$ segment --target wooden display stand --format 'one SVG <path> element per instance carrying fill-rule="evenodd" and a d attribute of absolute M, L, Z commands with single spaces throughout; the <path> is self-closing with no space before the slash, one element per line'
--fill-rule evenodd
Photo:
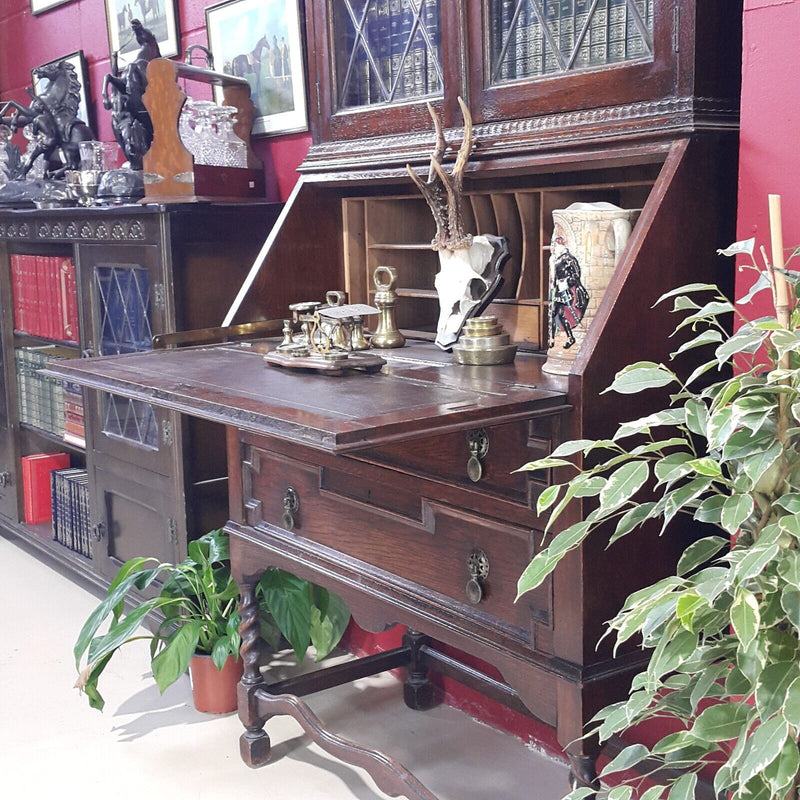
<path fill-rule="evenodd" d="M 250 132 L 256 111 L 250 96 L 250 87 L 243 79 L 162 58 L 150 62 L 147 72 L 148 84 L 143 100 L 153 122 L 154 138 L 150 148 L 144 157 L 145 197 L 142 202 L 194 202 L 225 199 L 260 198 L 265 196 L 263 167 L 251 148 Z M 178 84 L 179 77 L 222 87 L 224 104 L 238 108 L 234 130 L 247 146 L 247 169 L 194 164 L 194 158 L 181 141 L 178 131 L 178 120 L 187 97 Z"/>

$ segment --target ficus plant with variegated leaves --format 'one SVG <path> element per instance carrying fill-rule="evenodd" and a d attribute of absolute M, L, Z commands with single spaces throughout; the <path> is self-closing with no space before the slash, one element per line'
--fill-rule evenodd
<path fill-rule="evenodd" d="M 627 701 L 611 704 L 595 716 L 585 733 L 604 741 L 647 719 L 670 719 L 672 732 L 650 747 L 638 743 L 626 747 L 602 771 L 599 779 L 614 785 L 608 800 L 688 800 L 695 797 L 700 769 L 715 766 L 715 796 L 732 800 L 784 800 L 796 798 L 800 768 L 800 457 L 800 272 L 774 269 L 762 248 L 763 265 L 754 256 L 754 239 L 718 252 L 729 256 L 747 254 L 757 275 L 750 292 L 734 306 L 715 285 L 691 284 L 664 294 L 656 303 L 671 302 L 686 340 L 670 357 L 670 365 L 641 361 L 619 371 L 607 391 L 630 395 L 655 388 L 672 391 L 668 408 L 622 424 L 611 439 L 570 441 L 522 469 L 565 468 L 575 472 L 569 481 L 548 487 L 537 500 L 539 514 L 550 511 L 547 531 L 552 529 L 572 497 L 593 497 L 594 509 L 583 520 L 556 533 L 549 546 L 536 555 L 519 580 L 519 596 L 539 586 L 563 558 L 596 531 L 613 542 L 636 533 L 644 523 L 660 525 L 664 536 L 686 516 L 710 527 L 684 551 L 673 574 L 630 595 L 607 627 L 619 645 L 637 636 L 650 653 L 649 666 L 634 678 Z M 741 309 L 764 292 L 772 294 L 774 314 L 751 319 Z M 685 380 L 679 376 L 681 355 L 691 350 L 707 357 Z M 567 800 L 591 797 L 593 789 L 574 788 Z M 739 319 L 731 335 L 730 314 Z"/>

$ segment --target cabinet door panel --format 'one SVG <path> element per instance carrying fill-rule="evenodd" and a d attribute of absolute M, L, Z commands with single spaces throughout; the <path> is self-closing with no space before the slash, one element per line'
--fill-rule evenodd
<path fill-rule="evenodd" d="M 161 251 L 156 245 L 79 246 L 80 277 L 82 288 L 84 323 L 87 327 L 86 341 L 90 355 L 105 356 L 152 350 L 152 337 L 167 330 L 167 295 Z M 97 450 L 163 474 L 169 473 L 173 455 L 174 415 L 147 404 L 104 393 L 91 392 L 92 413 L 87 415 L 90 445 Z"/>
<path fill-rule="evenodd" d="M 113 578 L 121 564 L 132 557 L 143 556 L 173 562 L 180 559 L 180 554 L 185 548 L 185 537 L 181 535 L 183 524 L 176 510 L 176 499 L 167 488 L 172 485 L 160 476 L 94 452 L 89 459 L 89 482 L 91 495 L 93 531 L 93 555 L 97 570 L 109 578 Z"/>

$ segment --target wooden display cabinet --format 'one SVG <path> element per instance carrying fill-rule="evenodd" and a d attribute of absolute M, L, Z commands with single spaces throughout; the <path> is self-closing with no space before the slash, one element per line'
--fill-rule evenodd
<path fill-rule="evenodd" d="M 218 325 L 279 210 L 277 203 L 240 203 L 49 210 L 0 210 L 0 296 L 2 300 L 2 387 L 0 402 L 0 526 L 19 540 L 98 585 L 107 584 L 125 560 L 138 554 L 173 561 L 185 556 L 187 540 L 225 522 L 227 498 L 223 429 L 106 392 L 84 392 L 86 447 L 68 443 L 62 437 L 21 421 L 14 357 L 16 347 L 53 344 L 51 340 L 14 330 L 10 257 L 15 254 L 50 255 L 73 258 L 76 266 L 80 324 L 78 343 L 70 346 L 76 356 L 109 355 L 151 349 L 153 336 L 181 329 Z M 30 453 L 56 451 L 70 452 L 73 466 L 88 469 L 91 512 L 92 558 L 82 556 L 54 541 L 51 523 L 29 526 L 24 523 L 20 458 Z"/>
<path fill-rule="evenodd" d="M 386 757 L 345 744 L 320 728 L 297 696 L 388 668 L 408 666 L 405 702 L 419 709 L 433 701 L 426 671 L 437 670 L 550 725 L 569 754 L 575 784 L 594 786 L 598 742 L 581 739 L 586 722 L 605 704 L 624 698 L 631 677 L 644 664 L 641 650 L 623 648 L 616 658 L 601 633 L 628 593 L 668 572 L 693 530 L 630 538 L 606 552 L 602 536 L 591 538 L 559 565 L 549 586 L 514 605 L 515 582 L 541 543 L 546 520 L 536 514 L 536 496 L 559 475 L 508 476 L 525 461 L 545 454 L 564 440 L 608 437 L 619 422 L 650 412 L 648 397 L 601 394 L 621 367 L 641 359 L 667 360 L 673 321 L 666 307 L 651 308 L 658 295 L 686 282 L 713 281 L 730 290 L 733 276 L 714 254 L 734 236 L 741 3 L 728 0 L 608 0 L 550 3 L 409 0 L 418 25 L 425 8 L 442 12 L 423 23 L 438 26 L 442 45 L 417 49 L 437 55 L 442 85 L 409 82 L 403 97 L 362 86 L 362 100 L 354 103 L 345 79 L 370 34 L 370 12 L 386 15 L 384 0 L 309 0 L 307 5 L 313 145 L 248 293 L 229 315 L 234 322 L 285 315 L 290 302 L 321 299 L 328 289 L 346 287 L 352 300 L 370 300 L 372 270 L 381 263 L 399 268 L 399 320 L 416 340 L 388 356 L 385 372 L 331 381 L 320 377 L 264 370 L 257 349 L 229 348 L 128 356 L 60 367 L 63 375 L 228 425 L 232 566 L 243 591 L 242 757 L 252 766 L 266 761 L 270 746 L 264 723 L 276 713 L 292 713 L 322 746 L 349 762 L 365 766 L 392 794 L 429 800 L 434 795 Z M 459 94 L 471 105 L 476 143 L 464 181 L 470 231 L 506 235 L 512 252 L 501 294 L 491 306 L 521 346 L 513 366 L 461 367 L 429 342 L 438 311 L 431 291 L 438 261 L 429 244 L 434 228 L 404 166 L 426 170 L 435 137 L 425 104 L 430 99 L 443 118 L 451 152 L 462 142 Z M 269 687 L 259 671 L 254 586 L 265 569 L 279 566 L 343 594 L 360 625 L 376 632 L 397 621 L 412 628 L 401 649 Z M 642 211 L 568 376 L 543 372 L 552 211 L 578 200 L 607 200 Z M 568 16 L 602 10 L 634 22 L 628 59 L 628 28 L 613 33 L 626 52 L 579 69 L 581 41 L 567 38 L 556 69 L 505 72 L 501 61 L 523 8 L 559 7 Z M 474 549 L 483 550 L 491 565 L 485 592 L 473 606 L 464 593 Z M 477 484 L 468 478 L 469 438 L 488 436 L 490 466 Z M 505 680 L 499 682 L 438 649 L 440 641 L 496 666 Z M 581 520 L 591 508 L 577 499 L 564 515 L 563 526 Z M 300 498 L 290 525 L 283 513 L 290 485 Z"/>

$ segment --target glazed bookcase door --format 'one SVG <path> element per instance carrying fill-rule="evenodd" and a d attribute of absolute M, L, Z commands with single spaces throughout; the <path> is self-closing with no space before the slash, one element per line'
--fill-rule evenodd
<path fill-rule="evenodd" d="M 458 3 L 435 0 L 317 0 L 308 7 L 309 41 L 317 42 L 317 49 L 309 54 L 314 76 L 312 80 L 312 106 L 316 94 L 316 131 L 318 140 L 355 138 L 361 136 L 425 128 L 431 124 L 425 103 L 431 102 L 441 113 L 444 93 L 453 85 L 451 63 L 458 60 L 459 38 L 443 32 L 460 30 Z M 326 35 L 315 35 L 315 31 L 325 31 Z"/>
<path fill-rule="evenodd" d="M 11 520 L 17 521 L 17 495 L 16 476 L 18 471 L 16 467 L 17 462 L 13 436 L 9 426 L 8 409 L 8 401 L 6 395 L 6 385 L 0 388 L 0 514 Z M 0 346 L 0 375 L 5 375 L 3 361 L 3 348 Z"/>
<path fill-rule="evenodd" d="M 165 331 L 166 296 L 158 247 L 150 245 L 133 246 L 127 245 L 118 248 L 102 246 L 87 246 L 81 249 L 81 276 L 84 298 L 89 298 L 88 317 L 92 320 L 91 354 L 98 356 L 118 355 L 152 350 L 152 336 Z M 91 440 L 94 450 L 120 455 L 120 447 L 124 449 L 124 458 L 132 463 L 163 474 L 170 474 L 173 438 L 173 415 L 144 402 L 122 398 L 109 393 L 95 393 L 96 414 L 90 415 Z"/>
<path fill-rule="evenodd" d="M 604 106 L 622 105 L 665 96 L 674 90 L 680 18 L 677 0 L 491 0 L 484 2 L 473 0 L 469 3 L 470 97 L 476 118 L 486 120 L 522 117 Z"/>

